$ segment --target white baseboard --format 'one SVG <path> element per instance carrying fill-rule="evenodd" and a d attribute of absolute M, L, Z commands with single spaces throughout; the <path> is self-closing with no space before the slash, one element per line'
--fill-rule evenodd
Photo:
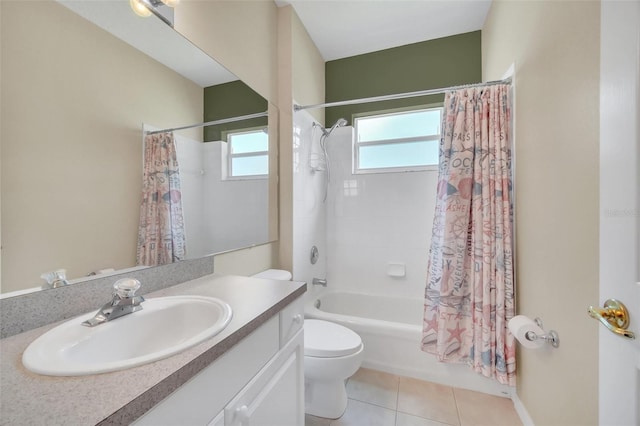
<path fill-rule="evenodd" d="M 535 425 L 526 408 L 515 391 L 512 393 L 511 398 L 514 404 L 514 407 L 522 422 L 524 426 L 535 426 Z"/>

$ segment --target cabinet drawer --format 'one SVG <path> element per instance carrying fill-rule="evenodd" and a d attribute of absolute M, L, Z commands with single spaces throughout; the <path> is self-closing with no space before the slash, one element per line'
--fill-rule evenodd
<path fill-rule="evenodd" d="M 289 340 L 300 330 L 302 329 L 304 321 L 304 296 L 300 296 L 280 312 L 280 348 L 284 347 Z"/>

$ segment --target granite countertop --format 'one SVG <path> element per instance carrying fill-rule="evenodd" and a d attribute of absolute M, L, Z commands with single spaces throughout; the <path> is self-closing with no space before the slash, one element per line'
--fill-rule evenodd
<path fill-rule="evenodd" d="M 299 282 L 266 280 L 236 276 L 225 276 L 213 274 L 145 295 L 148 298 L 178 295 L 198 295 L 216 297 L 230 304 L 233 311 L 233 318 L 227 327 L 219 334 L 200 344 L 168 358 L 137 367 L 110 373 L 73 377 L 57 377 L 38 375 L 25 369 L 21 361 L 22 353 L 33 340 L 65 320 L 0 340 L 0 425 L 96 425 L 127 424 L 139 417 L 167 396 L 306 291 L 306 284 Z"/>

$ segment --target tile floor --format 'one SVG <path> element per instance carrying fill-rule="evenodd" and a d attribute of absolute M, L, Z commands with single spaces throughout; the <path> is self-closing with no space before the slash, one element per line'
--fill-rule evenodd
<path fill-rule="evenodd" d="M 345 414 L 339 419 L 331 420 L 307 415 L 305 426 L 483 426 L 522 426 L 521 422 L 510 399 L 418 380 L 369 369 L 362 368 L 347 382 L 348 404 Z"/>

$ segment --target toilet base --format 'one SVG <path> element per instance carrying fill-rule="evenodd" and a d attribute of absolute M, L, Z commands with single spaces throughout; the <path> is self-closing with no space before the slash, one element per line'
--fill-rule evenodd
<path fill-rule="evenodd" d="M 309 381 L 305 380 L 305 413 L 314 416 L 332 419 L 336 419 L 342 416 L 346 409 L 348 400 L 345 385 L 345 380 L 323 381 Z"/>

